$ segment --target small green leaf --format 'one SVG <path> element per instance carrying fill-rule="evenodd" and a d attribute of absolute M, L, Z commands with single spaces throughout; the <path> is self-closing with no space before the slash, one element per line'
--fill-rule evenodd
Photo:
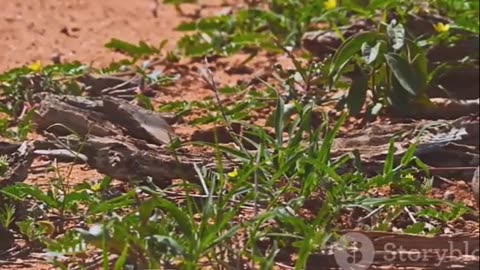
<path fill-rule="evenodd" d="M 119 270 L 124 269 L 124 267 L 128 257 L 129 246 L 127 243 L 124 247 L 120 256 L 116 261 L 113 268 L 115 270 Z"/>
<path fill-rule="evenodd" d="M 400 54 L 389 53 L 384 55 L 387 63 L 395 77 L 401 86 L 410 94 L 414 96 L 423 91 L 423 83 L 419 82 L 417 77 L 414 72 L 414 68 L 409 64 L 407 60 L 402 57 Z"/>
<path fill-rule="evenodd" d="M 160 250 L 163 250 L 162 249 L 166 252 L 175 256 L 182 255 L 184 254 L 184 249 L 179 244 L 176 240 L 168 236 L 160 235 L 154 235 L 150 238 L 153 240 L 160 246 Z"/>
<path fill-rule="evenodd" d="M 394 138 L 392 138 L 389 143 L 389 146 L 387 156 L 384 162 L 383 172 L 383 176 L 390 179 L 387 179 L 390 183 L 391 179 L 391 173 L 393 170 L 395 150 L 395 143 Z"/>
<path fill-rule="evenodd" d="M 354 56 L 360 51 L 363 44 L 368 43 L 374 41 L 378 39 L 384 39 L 383 35 L 377 32 L 362 32 L 352 36 L 345 41 L 336 52 L 333 57 L 331 65 L 329 71 L 329 75 L 334 83 L 337 80 L 340 74 L 343 69 Z"/>
<path fill-rule="evenodd" d="M 182 23 L 175 28 L 176 31 L 195 31 L 197 27 L 197 26 L 196 22 L 186 22 Z"/>
<path fill-rule="evenodd" d="M 214 46 L 211 42 L 209 42 L 205 41 L 201 34 L 197 34 L 195 35 L 182 37 L 177 44 L 177 45 L 183 52 L 186 56 L 191 57 L 201 57 L 213 52 L 215 47 Z"/>
<path fill-rule="evenodd" d="M 258 46 L 267 45 L 271 44 L 271 38 L 269 35 L 257 33 L 240 33 L 233 36 L 231 42 L 237 44 L 237 45 L 250 46 Z"/>
<path fill-rule="evenodd" d="M 19 184 L 18 187 L 20 191 L 31 196 L 37 200 L 42 202 L 49 206 L 49 207 L 56 208 L 60 207 L 61 203 L 53 198 L 53 197 L 49 196 L 39 189 L 25 184 Z"/>
<path fill-rule="evenodd" d="M 365 103 L 368 86 L 368 81 L 369 79 L 367 74 L 363 74 L 358 75 L 354 78 L 348 93 L 347 102 L 347 106 L 351 115 L 357 115 L 360 111 Z"/>
<path fill-rule="evenodd" d="M 105 43 L 105 47 L 113 50 L 127 55 L 133 58 L 140 58 L 146 56 L 148 56 L 154 54 L 159 53 L 158 49 L 150 46 L 144 42 L 143 41 L 139 42 L 139 46 L 118 39 L 112 38 L 106 45 Z"/>
<path fill-rule="evenodd" d="M 429 80 L 428 64 L 428 60 L 426 55 L 423 49 L 418 46 L 415 42 L 407 40 L 407 46 L 409 54 L 409 61 L 411 65 L 414 70 L 415 81 L 417 81 L 420 86 L 421 91 L 423 92 L 427 85 Z"/>
<path fill-rule="evenodd" d="M 135 97 L 139 102 L 140 105 L 146 109 L 152 111 L 154 110 L 153 106 L 151 102 L 150 98 L 142 94 L 137 94 Z"/>
<path fill-rule="evenodd" d="M 158 206 L 158 207 L 165 211 L 169 213 L 177 223 L 179 226 L 179 228 L 187 238 L 192 239 L 194 230 L 193 225 L 190 218 L 186 215 L 184 211 L 177 207 L 176 205 L 169 201 L 159 198 L 158 197 L 156 201 Z"/>
<path fill-rule="evenodd" d="M 274 125 L 277 144 L 278 147 L 282 147 L 281 146 L 283 142 L 283 138 L 284 120 L 284 113 L 285 105 L 283 100 L 280 96 L 277 98 L 277 102 L 276 109 L 274 115 Z"/>
<path fill-rule="evenodd" d="M 229 22 L 232 18 L 229 16 L 224 15 L 220 16 L 214 16 L 212 17 L 202 18 L 192 23 L 185 23 L 178 26 L 176 30 L 179 31 L 191 31 L 195 30 L 204 32 L 217 31 L 223 31 L 228 30 L 225 28 L 229 28 Z"/>
<path fill-rule="evenodd" d="M 186 110 L 189 106 L 188 102 L 184 101 L 173 101 L 160 106 L 159 105 L 158 111 L 161 112 L 177 112 L 181 111 Z"/>
<path fill-rule="evenodd" d="M 229 95 L 238 94 L 242 89 L 241 87 L 237 86 L 227 86 L 223 87 L 218 89 L 218 90 L 220 94 L 225 95 Z"/>
<path fill-rule="evenodd" d="M 347 117 L 347 114 L 343 113 L 339 118 L 335 124 L 332 130 L 329 130 L 326 134 L 323 141 L 321 146 L 317 164 L 321 165 L 328 164 L 328 163 L 330 156 L 331 148 L 335 137 L 338 132 L 345 121 Z"/>
<path fill-rule="evenodd" d="M 398 1 L 396 0 L 371 0 L 373 1 L 369 1 L 368 8 L 369 9 L 373 11 L 380 10 L 388 10 L 392 8 L 394 8 L 398 6 Z"/>
<path fill-rule="evenodd" d="M 229 115 L 233 115 L 240 112 L 245 112 L 250 107 L 250 103 L 248 102 L 242 102 L 240 101 L 238 102 L 226 111 L 226 114 Z"/>
<path fill-rule="evenodd" d="M 117 209 L 127 206 L 133 203 L 133 198 L 135 194 L 134 192 L 129 192 L 119 197 L 118 197 L 98 203 L 92 203 L 88 209 L 88 213 L 93 215 L 95 214 L 108 212 Z"/>
<path fill-rule="evenodd" d="M 416 150 L 416 146 L 415 144 L 411 144 L 407 150 L 404 154 L 401 160 L 401 166 L 405 167 L 406 166 L 411 162 Z"/>
<path fill-rule="evenodd" d="M 66 194 L 64 198 L 64 205 L 66 206 L 70 206 L 74 204 L 75 203 L 85 202 L 89 202 L 92 201 L 92 196 L 85 191 L 80 191 L 82 192 L 74 192 Z"/>
<path fill-rule="evenodd" d="M 104 176 L 104 177 L 101 181 L 100 186 L 100 190 L 102 190 L 102 191 L 107 189 L 110 185 L 112 181 L 112 178 L 108 176 Z"/>

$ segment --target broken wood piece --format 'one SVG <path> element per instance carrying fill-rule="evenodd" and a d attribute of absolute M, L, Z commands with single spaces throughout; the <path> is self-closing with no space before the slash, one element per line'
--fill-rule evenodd
<path fill-rule="evenodd" d="M 33 161 L 33 146 L 27 142 L 23 142 L 22 144 L 11 144 L 3 143 L 0 146 L 0 155 L 1 163 L 0 170 L 0 188 L 6 187 L 6 186 L 17 183 L 22 182 L 26 179 L 28 175 L 28 171 Z"/>
<path fill-rule="evenodd" d="M 104 115 L 94 110 L 99 105 L 94 102 L 87 102 L 80 98 L 76 100 L 76 104 L 71 104 L 67 103 L 63 96 L 56 95 L 45 92 L 34 94 L 34 100 L 39 104 L 39 108 L 35 112 L 33 119 L 39 130 L 47 130 L 58 135 L 68 135 L 74 132 L 81 136 L 92 134 L 98 136 L 109 136 L 122 134 L 120 129 L 106 119 Z"/>
<path fill-rule="evenodd" d="M 136 94 L 137 94 L 137 87 L 133 87 L 135 88 L 121 89 L 112 89 L 108 88 L 104 90 L 102 90 L 102 94 L 105 95 L 115 96 L 115 97 L 119 98 L 121 97 L 123 99 L 130 100 L 134 99 Z"/>
<path fill-rule="evenodd" d="M 76 133 L 81 136 L 89 134 L 102 137 L 121 135 L 129 135 L 135 138 L 142 139 L 155 144 L 168 144 L 172 138 L 176 137 L 169 125 L 163 117 L 163 114 L 147 110 L 141 107 L 131 104 L 124 100 L 107 96 L 100 98 L 91 98 L 72 96 L 66 96 L 56 95 L 44 92 L 34 95 L 34 100 L 40 105 L 33 119 L 39 130 L 46 130 L 61 136 Z"/>
<path fill-rule="evenodd" d="M 90 74 L 85 75 L 77 79 L 80 83 L 84 84 L 87 92 L 92 96 L 102 96 L 107 89 L 112 90 L 126 89 L 135 88 L 140 85 L 140 78 L 126 79 L 120 77 L 104 75 L 99 76 L 95 76 Z"/>
<path fill-rule="evenodd" d="M 84 140 L 80 140 L 73 138 L 59 138 L 71 147 L 72 150 L 80 152 L 88 158 L 87 162 L 89 166 L 95 169 L 99 172 L 122 181 L 142 181 L 147 179 L 147 177 L 151 177 L 154 183 L 161 185 L 169 184 L 171 179 L 181 179 L 197 183 L 198 177 L 195 167 L 196 163 L 199 167 L 205 166 L 208 169 L 216 170 L 216 163 L 214 158 L 210 157 L 193 156 L 183 153 L 173 153 L 155 145 L 148 144 L 141 140 L 129 139 L 124 137 L 112 138 L 107 137 L 87 136 Z M 232 163 L 224 160 L 223 165 L 226 171 L 233 169 Z"/>
<path fill-rule="evenodd" d="M 79 161 L 86 163 L 88 159 L 85 155 L 79 153 L 75 153 L 69 150 L 65 149 L 55 149 L 45 150 L 37 149 L 39 150 L 34 150 L 34 154 L 37 156 L 48 156 L 49 158 L 53 158 L 61 161 L 68 162 L 81 162 Z"/>
<path fill-rule="evenodd" d="M 159 113 L 147 110 L 141 107 L 133 105 L 123 100 L 112 97 L 105 96 L 103 100 L 104 106 L 104 114 L 107 115 L 112 122 L 119 124 L 126 129 L 128 134 L 136 138 L 143 139 L 149 142 L 157 144 L 166 144 L 170 143 L 172 139 L 176 137 L 170 126 L 168 124 Z"/>

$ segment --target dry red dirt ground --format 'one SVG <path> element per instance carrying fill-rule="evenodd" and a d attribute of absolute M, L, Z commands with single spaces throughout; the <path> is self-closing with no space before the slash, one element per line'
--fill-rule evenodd
<path fill-rule="evenodd" d="M 87 63 L 93 62 L 98 65 L 105 65 L 122 56 L 110 52 L 102 46 L 112 38 L 116 37 L 135 43 L 142 40 L 153 44 L 157 44 L 164 39 L 170 40 L 169 45 L 173 46 L 180 34 L 173 30 L 183 19 L 178 16 L 172 6 L 161 5 L 156 9 L 158 16 L 154 18 L 153 11 L 155 6 L 153 0 L 124 1 L 110 0 L 95 1 L 87 0 L 28 0 L 24 1 L 10 0 L 2 0 L 0 14 L 0 34 L 2 38 L 0 42 L 0 67 L 1 71 L 38 60 L 48 63 L 52 57 L 60 55 L 63 60 L 68 61 L 77 60 Z"/>

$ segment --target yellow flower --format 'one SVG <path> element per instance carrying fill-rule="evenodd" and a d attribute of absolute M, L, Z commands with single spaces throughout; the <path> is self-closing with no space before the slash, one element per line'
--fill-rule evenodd
<path fill-rule="evenodd" d="M 47 220 L 40 220 L 36 222 L 43 231 L 45 235 L 49 237 L 53 236 L 53 235 L 55 231 L 55 225 L 51 222 Z"/>
<path fill-rule="evenodd" d="M 29 69 L 34 72 L 38 72 L 41 71 L 42 67 L 42 66 L 40 61 L 37 61 L 33 63 L 28 66 Z"/>
<path fill-rule="evenodd" d="M 450 25 L 448 24 L 444 24 L 440 22 L 433 25 L 433 26 L 435 30 L 439 33 L 448 32 L 450 27 Z"/>
<path fill-rule="evenodd" d="M 99 183 L 95 183 L 97 184 L 93 184 L 90 188 L 92 191 L 97 192 L 101 190 L 101 184 Z"/>
<path fill-rule="evenodd" d="M 407 180 L 414 181 L 415 179 L 415 178 L 411 173 L 407 173 L 409 174 L 404 175 L 404 179 L 409 179 Z"/>
<path fill-rule="evenodd" d="M 239 170 L 235 169 L 233 171 L 228 173 L 227 175 L 229 176 L 227 177 L 234 178 L 238 177 L 238 171 Z"/>
<path fill-rule="evenodd" d="M 335 0 L 328 0 L 324 2 L 324 8 L 327 10 L 331 10 L 336 8 L 337 6 L 337 1 Z"/>

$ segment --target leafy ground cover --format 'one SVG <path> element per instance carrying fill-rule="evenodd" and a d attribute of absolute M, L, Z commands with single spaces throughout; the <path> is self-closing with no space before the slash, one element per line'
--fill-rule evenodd
<path fill-rule="evenodd" d="M 203 14 L 211 5 L 192 1 L 165 1 L 156 5 L 152 17 L 159 9 L 173 6 L 177 17 L 184 19 L 175 29 L 183 35 L 173 47 L 166 41 L 155 44 L 141 40 L 131 43 L 118 36 L 110 36 L 104 47 L 122 55 L 122 59 L 103 66 L 94 66 L 85 62 L 29 63 L 1 73 L 0 132 L 7 145 L 29 141 L 64 140 L 52 129 L 57 127 L 87 148 L 94 128 L 83 134 L 74 123 L 62 122 L 43 128 L 38 116 L 43 109 L 39 93 L 74 96 L 111 96 L 126 100 L 135 108 L 167 114 L 175 136 L 160 147 L 180 164 L 187 154 L 210 161 L 192 164 L 196 181 L 181 177 L 160 183 L 150 175 L 128 181 L 100 173 L 90 162 L 82 162 L 82 151 L 66 146 L 74 155 L 70 162 L 37 151 L 26 180 L 13 184 L 9 169 L 19 162 L 17 157 L 2 152 L 0 163 L 0 233 L 7 243 L 0 249 L 1 263 L 10 268 L 34 260 L 33 268 L 49 265 L 59 268 L 147 269 L 310 269 L 331 263 L 332 252 L 345 230 L 392 233 L 402 236 L 431 237 L 434 246 L 449 242 L 439 236 L 463 234 L 478 249 L 478 209 L 469 182 L 478 163 L 478 100 L 478 43 L 479 13 L 478 1 L 318 1 L 275 0 L 224 2 L 215 14 Z M 434 156 L 437 163 L 458 161 L 461 166 L 432 166 L 421 151 L 445 147 L 445 141 L 430 140 L 431 144 L 407 142 L 400 154 L 396 142 L 406 138 L 394 132 L 400 121 L 420 122 L 419 118 L 431 119 L 471 119 L 477 120 L 471 160 L 449 156 Z M 376 124 L 390 128 L 382 145 L 365 144 L 354 135 Z M 478 266 L 478 252 L 473 258 L 458 256 L 459 263 L 466 267 Z M 353 136 L 353 148 L 338 146 L 339 138 L 347 141 Z M 432 268 L 439 258 L 434 259 L 416 268 Z M 364 148 L 381 155 L 381 159 L 358 150 Z M 461 126 L 458 130 L 473 134 L 467 127 Z M 174 166 L 164 169 L 170 171 L 182 170 Z"/>

